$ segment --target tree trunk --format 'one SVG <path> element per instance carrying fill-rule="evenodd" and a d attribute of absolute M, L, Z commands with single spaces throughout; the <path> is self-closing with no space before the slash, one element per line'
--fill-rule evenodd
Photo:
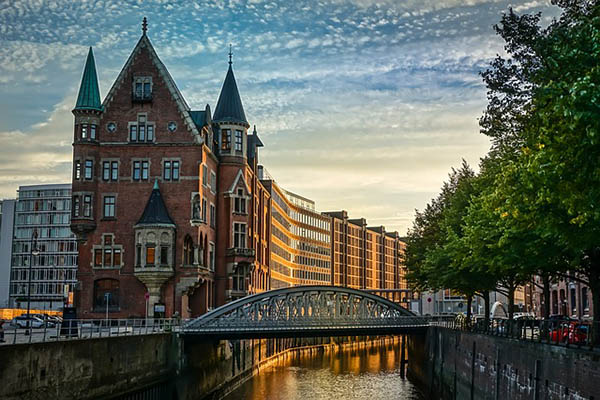
<path fill-rule="evenodd" d="M 509 293 L 508 294 L 508 318 L 511 322 L 513 320 L 514 312 L 514 303 L 515 285 L 511 283 L 508 288 Z"/>
<path fill-rule="evenodd" d="M 491 291 L 487 290 L 483 292 L 484 298 L 484 318 L 485 327 L 486 331 L 490 326 L 490 307 L 491 309 L 490 302 L 490 292 Z"/>
<path fill-rule="evenodd" d="M 542 275 L 543 287 L 543 292 L 544 306 L 542 312 L 542 317 L 547 320 L 549 319 L 550 313 L 551 301 L 550 296 L 551 298 L 550 291 L 550 277 L 548 273 L 546 273 Z"/>
<path fill-rule="evenodd" d="M 467 298 L 467 311 L 466 322 L 467 326 L 471 326 L 472 305 L 473 296 L 474 295 L 468 295 Z"/>
<path fill-rule="evenodd" d="M 600 345 L 600 257 L 592 257 L 589 275 L 589 285 L 592 295 L 592 305 L 593 309 L 592 312 L 593 318 L 592 341 L 594 345 Z"/>

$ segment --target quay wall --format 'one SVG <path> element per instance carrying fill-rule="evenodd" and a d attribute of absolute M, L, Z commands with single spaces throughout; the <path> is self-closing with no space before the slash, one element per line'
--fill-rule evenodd
<path fill-rule="evenodd" d="M 89 339 L 0 346 L 0 398 L 4 400 L 102 399 L 139 400 L 169 399 L 184 400 L 219 399 L 236 388 L 261 370 L 288 358 L 314 352 L 334 352 L 371 345 L 381 345 L 398 346 L 399 337 L 378 338 L 358 337 L 276 339 L 221 341 L 200 340 L 166 333 L 162 334 L 110 337 Z"/>
<path fill-rule="evenodd" d="M 600 352 L 574 348 L 459 331 L 438 327 L 430 327 L 424 336 L 412 335 L 408 339 L 409 376 L 420 384 L 424 392 L 431 398 L 447 400 L 539 400 L 600 400 Z"/>

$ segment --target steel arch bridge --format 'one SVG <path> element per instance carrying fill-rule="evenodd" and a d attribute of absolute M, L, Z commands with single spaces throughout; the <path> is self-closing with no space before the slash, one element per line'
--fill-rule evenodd
<path fill-rule="evenodd" d="M 417 316 L 399 305 L 379 296 L 359 290 L 330 286 L 298 286 L 265 292 L 245 297 L 226 304 L 200 317 L 189 321 L 182 326 L 181 333 L 187 336 L 199 336 L 223 339 L 267 338 L 274 337 L 310 337 L 399 334 L 425 330 L 429 319 Z"/>

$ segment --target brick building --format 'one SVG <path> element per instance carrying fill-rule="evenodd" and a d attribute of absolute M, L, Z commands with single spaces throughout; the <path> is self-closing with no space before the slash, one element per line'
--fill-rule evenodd
<path fill-rule="evenodd" d="M 248 135 L 249 124 L 246 119 L 233 72 L 231 60 L 214 114 L 208 105 L 202 110 L 191 110 L 147 37 L 145 19 L 143 33 L 107 95 L 101 103 L 93 53 L 90 47 L 74 113 L 73 162 L 73 201 L 71 227 L 80 242 L 77 299 L 79 317 L 101 317 L 107 309 L 113 317 L 143 316 L 161 312 L 168 316 L 178 311 L 183 317 L 199 315 L 229 300 L 268 288 L 270 199 L 255 174 L 260 141 L 256 133 Z"/>
<path fill-rule="evenodd" d="M 77 293 L 78 316 L 85 318 L 101 318 L 107 310 L 113 318 L 178 313 L 184 318 L 196 316 L 224 303 L 256 292 L 293 285 L 320 284 L 346 285 L 352 288 L 390 290 L 387 297 L 399 300 L 397 290 L 406 288 L 401 265 L 403 245 L 396 233 L 387 233 L 383 227 L 367 228 L 365 220 L 348 220 L 346 213 L 318 213 L 310 200 L 282 189 L 269 177 L 264 176 L 258 162 L 259 148 L 263 146 L 254 127 L 251 134 L 233 71 L 231 57 L 214 113 L 208 105 L 202 110 L 191 110 L 148 39 L 145 19 L 142 35 L 105 98 L 101 102 L 92 48 L 87 58 L 74 113 L 72 200 L 71 228 L 79 240 L 79 263 Z"/>

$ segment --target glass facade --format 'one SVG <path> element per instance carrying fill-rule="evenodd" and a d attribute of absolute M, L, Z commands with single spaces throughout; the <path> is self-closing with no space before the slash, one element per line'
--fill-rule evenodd
<path fill-rule="evenodd" d="M 26 307 L 28 295 L 28 280 L 31 271 L 31 307 L 38 309 L 58 309 L 64 306 L 65 294 L 74 289 L 78 260 L 77 244 L 76 239 L 70 228 L 71 196 L 71 184 L 60 184 L 58 185 L 47 185 L 25 186 L 19 188 L 14 221 L 14 232 L 12 248 L 10 295 L 10 304 L 15 307 Z"/>

